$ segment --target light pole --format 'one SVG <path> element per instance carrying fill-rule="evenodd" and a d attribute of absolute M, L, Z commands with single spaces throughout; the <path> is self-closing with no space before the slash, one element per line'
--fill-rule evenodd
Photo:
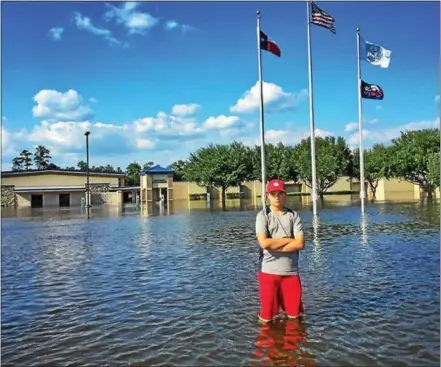
<path fill-rule="evenodd" d="M 86 139 L 86 166 L 87 164 L 86 173 L 87 180 L 86 189 L 86 207 L 87 209 L 90 208 L 90 196 L 89 177 L 89 138 L 90 132 L 88 131 L 86 131 L 84 135 L 85 135 Z"/>

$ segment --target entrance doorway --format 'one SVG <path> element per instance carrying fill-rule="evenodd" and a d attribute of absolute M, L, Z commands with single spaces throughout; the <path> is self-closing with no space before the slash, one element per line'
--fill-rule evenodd
<path fill-rule="evenodd" d="M 34 208 L 42 208 L 43 206 L 43 195 L 39 194 L 37 195 L 31 195 L 31 207 Z"/>
<path fill-rule="evenodd" d="M 69 207 L 70 205 L 70 194 L 66 193 L 68 194 L 59 194 L 59 207 Z"/>
<path fill-rule="evenodd" d="M 132 192 L 123 192 L 123 203 L 132 203 L 133 201 Z"/>

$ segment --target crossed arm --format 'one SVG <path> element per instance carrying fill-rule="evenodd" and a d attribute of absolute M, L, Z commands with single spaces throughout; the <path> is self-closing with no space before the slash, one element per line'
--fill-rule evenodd
<path fill-rule="evenodd" d="M 264 249 L 280 252 L 293 252 L 305 249 L 304 248 L 305 242 L 303 234 L 294 238 L 268 238 L 265 233 L 258 233 L 257 236 L 258 242 L 261 248 Z"/>

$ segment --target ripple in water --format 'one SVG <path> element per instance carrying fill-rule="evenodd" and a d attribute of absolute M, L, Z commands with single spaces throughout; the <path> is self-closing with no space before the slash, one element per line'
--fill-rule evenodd
<path fill-rule="evenodd" d="M 311 212 L 301 212 L 308 238 L 306 250 L 302 253 L 300 262 L 306 314 L 301 321 L 278 320 L 270 326 L 259 326 L 256 321 L 258 309 L 257 282 L 257 246 L 254 235 L 255 211 L 199 211 L 144 218 L 136 215 L 113 218 L 96 218 L 88 221 L 79 215 L 69 218 L 40 217 L 36 220 L 5 219 L 2 224 L 2 361 L 4 365 L 102 365 L 195 366 L 217 365 L 266 366 L 392 366 L 438 366 L 440 362 L 439 245 L 439 210 L 435 219 L 418 205 L 379 205 L 367 206 L 367 214 L 360 216 L 359 207 L 341 207 L 322 211 L 319 220 L 312 223 Z"/>

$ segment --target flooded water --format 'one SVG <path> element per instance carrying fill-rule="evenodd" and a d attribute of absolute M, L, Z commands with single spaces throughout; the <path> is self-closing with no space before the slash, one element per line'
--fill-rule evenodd
<path fill-rule="evenodd" d="M 326 205 L 321 209 L 319 221 L 313 223 L 311 211 L 294 201 L 293 206 L 303 218 L 307 240 L 306 248 L 299 257 L 304 290 L 305 316 L 299 321 L 288 322 L 282 318 L 270 326 L 262 327 L 257 324 L 258 300 L 257 275 L 258 251 L 254 232 L 255 210 L 241 204 L 228 210 L 206 209 L 203 204 L 192 210 L 185 207 L 156 215 L 145 216 L 132 206 L 123 211 L 96 207 L 88 220 L 81 209 L 9 212 L 5 209 L 2 227 L 2 365 L 62 365 L 231 366 L 262 366 L 267 365 L 304 366 L 440 366 L 440 231 L 439 202 L 432 205 L 416 203 L 381 203 L 368 205 L 363 216 L 358 205 Z"/>

